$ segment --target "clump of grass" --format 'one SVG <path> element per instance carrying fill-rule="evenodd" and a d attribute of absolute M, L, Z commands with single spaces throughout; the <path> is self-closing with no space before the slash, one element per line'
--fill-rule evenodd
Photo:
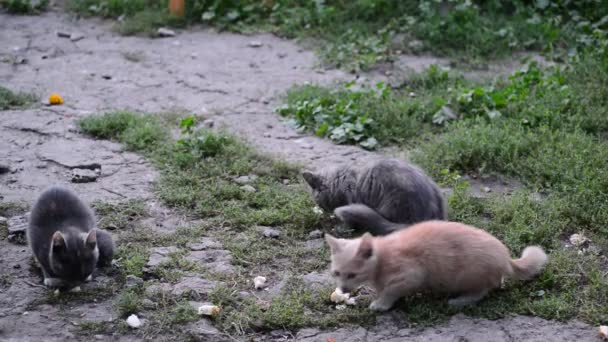
<path fill-rule="evenodd" d="M 47 0 L 34 1 L 30 0 L 0 0 L 0 8 L 6 9 L 8 13 L 15 14 L 37 14 L 45 10 L 49 6 L 49 1 Z"/>
<path fill-rule="evenodd" d="M 97 138 L 117 140 L 125 144 L 129 150 L 138 151 L 150 151 L 155 149 L 157 145 L 167 139 L 168 133 L 156 119 L 144 115 L 126 111 L 118 111 L 99 116 L 92 116 L 79 120 L 78 124 L 84 132 Z"/>
<path fill-rule="evenodd" d="M 147 211 L 145 207 L 145 203 L 141 200 L 134 199 L 117 203 L 111 203 L 98 201 L 93 203 L 93 207 L 96 213 L 99 218 L 98 227 L 103 229 L 116 230 L 123 230 L 127 228 L 136 221 L 147 215 Z"/>
<path fill-rule="evenodd" d="M 16 108 L 22 108 L 30 105 L 36 102 L 38 98 L 35 95 L 26 93 L 16 93 L 7 88 L 0 86 L 0 110 L 6 110 Z"/>
<path fill-rule="evenodd" d="M 121 260 L 120 266 L 124 275 L 133 275 L 139 277 L 143 276 L 144 268 L 147 262 L 149 256 L 149 252 L 147 246 L 141 243 L 124 243 L 120 244 L 115 258 Z"/>
<path fill-rule="evenodd" d="M 142 294 L 140 290 L 127 290 L 122 292 L 116 303 L 116 307 L 118 312 L 121 317 L 126 317 L 131 314 L 135 314 L 141 311 L 142 307 Z"/>

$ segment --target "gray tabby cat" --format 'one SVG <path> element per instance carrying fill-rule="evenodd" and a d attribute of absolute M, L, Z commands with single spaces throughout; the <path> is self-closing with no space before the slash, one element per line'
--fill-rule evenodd
<path fill-rule="evenodd" d="M 27 233 L 28 242 L 35 258 L 42 269 L 44 277 L 44 285 L 51 287 L 72 287 L 92 279 L 92 274 L 96 266 L 110 261 L 114 251 L 114 243 L 109 233 L 95 228 L 96 224 L 95 217 L 91 209 L 70 190 L 57 186 L 49 188 L 42 193 L 34 205 L 31 211 Z"/>
<path fill-rule="evenodd" d="M 343 166 L 336 168 L 323 170 L 317 173 L 309 172 L 303 172 L 303 177 L 311 187 L 314 199 L 321 208 L 329 212 L 334 211 L 335 215 L 351 228 L 367 230 L 375 235 L 384 235 L 412 224 L 428 220 L 447 220 L 447 212 L 444 198 L 438 186 L 420 169 L 412 165 L 396 159 L 391 158 L 373 162 L 362 167 Z"/>

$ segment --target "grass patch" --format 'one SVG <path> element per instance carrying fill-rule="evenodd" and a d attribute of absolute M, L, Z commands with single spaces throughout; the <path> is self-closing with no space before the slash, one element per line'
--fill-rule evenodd
<path fill-rule="evenodd" d="M 598 34 L 605 34 L 608 23 L 603 19 L 608 13 L 608 8 L 596 0 L 549 2 L 514 1 L 510 2 L 461 0 L 444 2 L 430 0 L 398 2 L 381 0 L 345 1 L 332 0 L 320 2 L 279 0 L 270 2 L 248 1 L 227 2 L 223 1 L 187 1 L 185 18 L 178 20 L 169 16 L 164 1 L 93 0 L 79 1 L 73 0 L 70 7 L 76 12 L 116 18 L 121 15 L 127 16 L 118 28 L 121 33 L 151 32 L 159 26 L 204 23 L 223 29 L 244 32 L 259 30 L 271 31 L 292 38 L 313 38 L 324 62 L 352 71 L 366 70 L 379 63 L 390 61 L 398 54 L 428 51 L 466 61 L 484 60 L 510 56 L 514 51 L 531 50 L 542 50 L 552 57 L 563 57 L 566 51 L 593 45 Z"/>
<path fill-rule="evenodd" d="M 0 110 L 6 110 L 18 108 L 23 108 L 35 103 L 38 99 L 36 95 L 25 93 L 16 93 L 7 88 L 0 86 Z"/>
<path fill-rule="evenodd" d="M 116 305 L 117 310 L 120 316 L 124 318 L 132 314 L 136 314 L 142 310 L 142 292 L 138 290 L 126 290 L 121 293 Z"/>
<path fill-rule="evenodd" d="M 136 221 L 148 215 L 145 207 L 145 203 L 141 200 L 134 199 L 116 203 L 110 203 L 98 201 L 92 205 L 99 219 L 97 224 L 99 228 L 111 230 L 123 230 L 128 228 Z"/>
<path fill-rule="evenodd" d="M 92 116 L 79 120 L 78 124 L 84 132 L 96 138 L 117 140 L 124 143 L 128 150 L 145 152 L 154 150 L 159 144 L 167 139 L 168 133 L 162 126 L 158 120 L 150 116 L 126 111 L 118 111 L 99 116 Z"/>
<path fill-rule="evenodd" d="M 0 0 L 0 8 L 5 9 L 8 13 L 15 14 L 27 15 L 38 14 L 43 11 L 47 8 L 49 4 L 49 0 L 32 1 L 34 0 Z"/>

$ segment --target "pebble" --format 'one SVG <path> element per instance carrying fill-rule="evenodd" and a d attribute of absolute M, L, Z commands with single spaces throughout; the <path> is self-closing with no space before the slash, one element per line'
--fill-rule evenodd
<path fill-rule="evenodd" d="M 84 34 L 80 33 L 72 33 L 69 38 L 72 42 L 76 42 L 85 38 Z"/>
<path fill-rule="evenodd" d="M 56 32 L 58 37 L 65 38 L 70 38 L 72 34 L 70 32 L 62 31 L 58 31 Z"/>
<path fill-rule="evenodd" d="M 264 227 L 263 234 L 264 237 L 269 238 L 278 238 L 280 235 L 280 231 L 277 230 L 269 227 Z"/>
<path fill-rule="evenodd" d="M 310 240 L 311 239 L 318 239 L 322 237 L 323 236 L 323 232 L 319 230 L 314 230 L 310 232 L 308 236 Z"/>
<path fill-rule="evenodd" d="M 209 128 L 213 128 L 215 124 L 214 120 L 212 119 L 207 119 L 202 122 L 203 127 Z"/>
<path fill-rule="evenodd" d="M 138 287 L 143 286 L 144 282 L 144 280 L 143 279 L 133 275 L 127 275 L 125 284 L 126 288 L 128 288 L 129 289 Z"/>
<path fill-rule="evenodd" d="M 10 168 L 9 165 L 0 163 L 0 174 L 6 173 L 9 172 Z"/>
<path fill-rule="evenodd" d="M 245 176 L 240 176 L 234 179 L 235 182 L 241 184 L 246 184 L 257 179 L 259 177 L 256 175 L 243 175 Z"/>
<path fill-rule="evenodd" d="M 126 321 L 129 326 L 136 329 L 142 326 L 142 324 L 140 320 L 136 315 L 133 314 L 129 316 Z"/>
<path fill-rule="evenodd" d="M 76 168 L 72 170 L 72 176 L 71 181 L 74 183 L 87 183 L 96 181 L 99 175 L 101 170 L 99 169 L 94 170 L 86 169 L 80 169 Z"/>
<path fill-rule="evenodd" d="M 484 192 L 489 193 L 492 191 L 491 188 L 490 188 L 486 186 L 486 187 L 483 188 Z"/>
<path fill-rule="evenodd" d="M 263 46 L 263 43 L 259 41 L 252 41 L 248 43 L 248 46 L 254 48 L 258 48 Z"/>
<path fill-rule="evenodd" d="M 166 28 L 159 28 L 157 32 L 158 36 L 163 37 L 173 37 L 177 34 L 174 31 Z"/>
<path fill-rule="evenodd" d="M 256 192 L 256 190 L 253 186 L 249 185 L 243 185 L 245 186 L 241 186 L 240 189 L 245 191 L 248 192 Z"/>

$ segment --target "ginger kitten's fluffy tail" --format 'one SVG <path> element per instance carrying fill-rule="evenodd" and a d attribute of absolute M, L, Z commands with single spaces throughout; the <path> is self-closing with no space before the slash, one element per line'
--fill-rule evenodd
<path fill-rule="evenodd" d="M 344 206 L 335 209 L 334 213 L 338 218 L 349 226 L 360 229 L 364 229 L 375 235 L 385 235 L 405 227 L 405 224 L 394 223 L 388 220 L 383 217 L 373 209 L 363 204 L 352 204 Z"/>
<path fill-rule="evenodd" d="M 525 248 L 520 259 L 511 260 L 510 262 L 512 269 L 513 277 L 520 280 L 528 280 L 539 274 L 547 262 L 548 258 L 545 252 L 540 247 L 534 246 Z"/>

